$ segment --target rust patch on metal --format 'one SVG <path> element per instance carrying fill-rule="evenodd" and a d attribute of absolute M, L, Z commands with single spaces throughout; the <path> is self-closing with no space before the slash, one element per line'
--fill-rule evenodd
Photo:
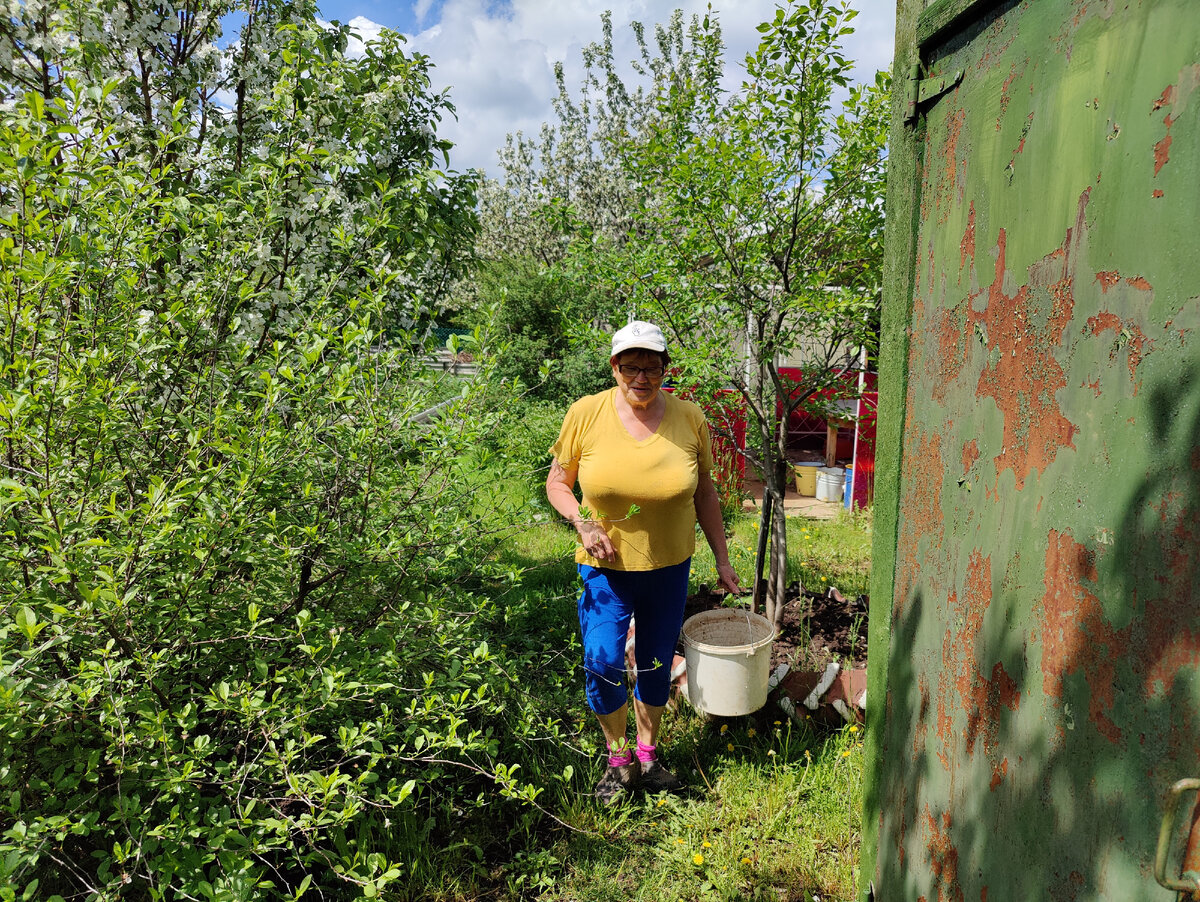
<path fill-rule="evenodd" d="M 964 896 L 958 881 L 958 852 L 951 840 L 951 816 L 949 812 L 942 812 L 939 822 L 926 805 L 925 814 L 929 836 L 926 846 L 928 852 L 932 874 L 936 885 L 938 902 L 963 902 Z"/>
<path fill-rule="evenodd" d="M 928 361 L 926 372 L 932 385 L 932 396 L 939 403 L 943 403 L 948 393 L 955 387 L 967 360 L 970 332 L 966 300 L 951 308 L 939 311 L 933 330 L 935 334 L 937 355 Z"/>
<path fill-rule="evenodd" d="M 1151 664 L 1146 674 L 1143 689 L 1144 695 L 1149 699 L 1172 691 L 1176 677 L 1182 672 L 1196 669 L 1200 664 L 1200 635 L 1185 628 L 1181 633 L 1160 633 L 1149 637 L 1150 645 L 1149 652 Z"/>
<path fill-rule="evenodd" d="M 1173 105 L 1175 100 L 1176 90 L 1175 85 L 1168 85 L 1157 100 L 1153 102 L 1151 112 L 1155 112 L 1169 105 Z"/>
<path fill-rule="evenodd" d="M 967 727 L 967 751 L 971 754 L 976 739 L 981 737 L 984 753 L 990 758 L 995 754 L 997 747 L 997 731 L 1002 707 L 1014 712 L 1019 707 L 1021 694 L 1015 681 L 1006 672 L 1001 662 L 997 662 L 993 668 L 991 678 L 986 680 L 982 674 L 977 672 L 973 683 L 963 698 L 963 703 L 969 712 Z"/>
<path fill-rule="evenodd" d="M 1072 871 L 1068 876 L 1065 881 L 1057 874 L 1059 882 L 1048 887 L 1052 902 L 1074 902 L 1085 885 L 1085 877 L 1078 871 Z"/>
<path fill-rule="evenodd" d="M 944 224 L 948 217 L 952 201 L 965 178 L 966 159 L 959 159 L 958 147 L 967 112 L 960 108 L 946 119 L 946 135 L 939 148 L 944 176 L 938 183 L 935 203 L 939 213 L 938 221 Z"/>
<path fill-rule="evenodd" d="M 982 327 L 992 353 L 979 378 L 976 396 L 992 398 L 1004 417 L 1004 439 L 1001 453 L 994 459 L 997 477 L 1006 469 L 1012 469 L 1019 491 L 1032 471 L 1044 472 L 1061 448 L 1074 448 L 1073 438 L 1077 429 L 1062 413 L 1054 394 L 1066 385 L 1065 372 L 1052 353 L 1060 345 L 1074 308 L 1073 283 L 1070 266 L 1073 247 L 1084 225 L 1084 214 L 1091 188 L 1080 197 L 1075 228 L 1068 230 L 1063 245 L 1031 267 L 1030 285 L 1021 286 L 1012 297 L 1004 293 L 1007 236 L 1004 230 L 999 233 L 993 282 L 987 289 L 988 302 L 984 313 L 969 312 L 973 323 Z M 1052 305 L 1044 325 L 1037 324 L 1038 297 L 1048 293 Z"/>
<path fill-rule="evenodd" d="M 929 694 L 927 677 L 922 673 L 918 679 L 918 689 L 920 701 L 917 723 L 913 735 L 913 759 L 917 760 L 925 752 L 928 726 Z"/>
<path fill-rule="evenodd" d="M 1011 99 L 1010 94 L 1010 90 L 1013 82 L 1025 71 L 1025 66 L 1029 63 L 1027 58 L 1019 72 L 1015 63 L 1011 64 L 1009 76 L 1005 79 L 1002 85 L 999 104 L 1000 107 L 996 122 L 996 130 L 1000 131 L 1002 127 L 1002 121 L 1006 113 Z"/>
<path fill-rule="evenodd" d="M 1011 31 L 1004 28 L 1001 20 L 997 19 L 991 24 L 985 41 L 984 50 L 976 66 L 976 71 L 983 72 L 991 69 L 1008 56 L 1010 50 L 1016 41 L 1016 37 Z"/>
<path fill-rule="evenodd" d="M 1122 732 L 1109 716 L 1115 700 L 1116 663 L 1129 644 L 1130 627 L 1116 632 L 1108 622 L 1098 598 L 1084 583 L 1096 583 L 1097 575 L 1094 554 L 1067 534 L 1053 529 L 1049 531 L 1044 573 L 1045 592 L 1042 601 L 1043 689 L 1049 697 L 1062 701 L 1065 678 L 1079 671 L 1083 672 L 1089 691 L 1089 719 L 1099 733 L 1113 743 L 1120 742 Z"/>
<path fill-rule="evenodd" d="M 1035 114 L 1031 111 L 1028 115 L 1022 127 L 1017 146 L 1014 150 L 1006 169 L 1010 185 L 1015 175 L 1015 166 L 1018 156 L 1022 154 L 1024 149 L 1025 144 L 1033 123 Z"/>
<path fill-rule="evenodd" d="M 1113 271 L 1106 271 L 1096 273 L 1096 280 L 1100 285 L 1102 294 L 1107 294 L 1108 290 L 1120 282 L 1121 278 L 1119 272 Z"/>
<path fill-rule="evenodd" d="M 1173 139 L 1171 129 L 1180 112 L 1190 96 L 1200 84 L 1200 64 L 1194 64 L 1181 69 L 1177 82 L 1167 86 L 1159 97 L 1152 103 L 1151 114 L 1170 107 L 1175 113 L 1168 112 L 1163 119 L 1166 130 L 1165 135 L 1154 146 L 1154 177 L 1158 176 L 1163 167 L 1167 164 Z"/>
<path fill-rule="evenodd" d="M 991 560 L 976 550 L 971 553 L 961 599 L 957 592 L 951 592 L 946 603 L 945 623 L 962 622 L 961 629 L 948 631 L 943 639 L 942 658 L 943 677 L 939 683 L 937 703 L 938 756 L 946 770 L 950 770 L 960 729 L 956 724 L 955 714 L 961 709 L 967 714 L 966 747 L 969 754 L 973 752 L 981 721 L 980 697 L 986 707 L 986 689 L 979 693 L 976 685 L 980 680 L 976 654 L 986 612 L 991 600 Z M 990 729 L 985 723 L 983 729 Z"/>
<path fill-rule="evenodd" d="M 1194 608 L 1180 602 L 1195 594 L 1195 575 L 1200 569 L 1200 511 L 1194 498 L 1180 498 L 1171 492 L 1160 501 L 1160 521 L 1162 525 L 1155 548 L 1159 557 L 1159 576 L 1155 582 L 1156 596 L 1147 602 L 1145 615 L 1137 625 L 1144 651 L 1132 656 L 1137 670 L 1143 675 L 1143 696 L 1149 701 L 1170 694 L 1179 675 L 1200 669 L 1200 626 L 1195 623 Z M 1192 449 L 1190 464 L 1194 471 L 1200 468 L 1200 446 Z"/>
<path fill-rule="evenodd" d="M 1008 759 L 1005 757 L 999 765 L 994 766 L 992 777 L 989 783 L 989 790 L 994 792 L 1002 783 L 1008 772 Z M 986 887 L 983 893 L 983 897 L 986 898 Z"/>
<path fill-rule="evenodd" d="M 962 457 L 963 473 L 965 476 L 969 472 L 979 458 L 980 454 L 977 440 L 973 439 L 969 442 L 964 444 Z"/>
<path fill-rule="evenodd" d="M 960 242 L 960 269 L 964 266 L 968 256 L 974 262 L 975 250 L 975 210 L 973 201 L 971 201 L 969 208 L 967 225 L 962 239 Z"/>
<path fill-rule="evenodd" d="M 1136 324 L 1121 319 L 1111 312 L 1104 312 L 1088 318 L 1086 327 L 1092 336 L 1098 336 L 1107 331 L 1115 332 L 1116 337 L 1109 355 L 1110 360 L 1114 360 L 1123 348 L 1127 350 L 1129 378 L 1134 382 L 1134 395 L 1138 392 L 1139 384 L 1136 379 L 1137 369 L 1144 356 L 1143 349 L 1147 343 L 1153 345 Z"/>
<path fill-rule="evenodd" d="M 937 755 L 944 771 L 949 772 L 958 733 L 955 723 L 955 713 L 960 706 L 952 696 L 951 684 L 956 685 L 964 678 L 961 671 L 969 667 L 970 650 L 963 651 L 963 642 L 970 644 L 970 636 L 965 634 L 974 632 L 969 626 L 957 634 L 949 632 L 944 636 L 941 661 L 943 673 L 937 690 L 937 712 L 936 733 L 938 738 Z M 953 619 L 960 610 L 958 593 L 951 591 L 947 599 L 947 620 Z"/>
<path fill-rule="evenodd" d="M 941 449 L 941 433 L 928 434 L 914 430 L 906 444 L 904 457 L 908 471 L 904 474 L 905 492 L 902 504 L 905 516 L 898 543 L 897 593 L 893 607 L 893 619 L 900 617 L 909 597 L 912 587 L 921 571 L 922 558 L 918 551 L 921 540 L 927 538 L 936 545 L 940 544 L 944 531 L 941 497 L 945 469 Z"/>
<path fill-rule="evenodd" d="M 1173 139 L 1170 133 L 1170 128 L 1173 122 L 1172 116 L 1168 115 L 1164 119 L 1168 132 L 1160 141 L 1156 142 L 1154 149 L 1154 176 L 1157 177 L 1160 172 L 1169 160 L 1169 152 Z"/>
<path fill-rule="evenodd" d="M 958 604 L 956 595 L 950 596 L 950 618 L 959 617 L 963 618 L 963 627 L 956 633 L 948 633 L 943 645 L 943 664 L 947 678 L 944 683 L 952 681 L 958 694 L 958 705 L 954 705 L 952 699 L 945 699 L 950 707 L 960 707 L 967 713 L 966 746 L 968 754 L 973 753 L 975 742 L 981 730 L 988 732 L 992 728 L 980 719 L 986 718 L 987 698 L 986 680 L 983 680 L 977 665 L 976 653 L 985 615 L 991 600 L 991 558 L 982 556 L 976 549 L 969 558 L 962 603 Z M 985 737 L 985 746 L 989 745 L 989 737 Z M 980 691 L 981 682 L 985 687 Z"/>

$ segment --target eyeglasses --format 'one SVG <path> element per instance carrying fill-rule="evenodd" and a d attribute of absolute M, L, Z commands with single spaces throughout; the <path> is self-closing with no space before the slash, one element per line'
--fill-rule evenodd
<path fill-rule="evenodd" d="M 619 365 L 618 369 L 621 374 L 627 378 L 634 379 L 640 374 L 646 375 L 649 379 L 653 380 L 662 378 L 666 369 L 662 366 L 640 367 L 632 365 Z"/>

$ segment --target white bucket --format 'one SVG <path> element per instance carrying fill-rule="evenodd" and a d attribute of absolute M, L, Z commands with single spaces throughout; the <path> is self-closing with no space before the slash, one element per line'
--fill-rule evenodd
<path fill-rule="evenodd" d="M 682 628 L 687 670 L 687 690 L 690 703 L 704 713 L 720 716 L 736 716 L 755 712 L 765 705 L 768 691 L 770 651 L 775 631 L 767 619 L 746 609 L 729 609 L 706 610 L 687 619 Z"/>
<path fill-rule="evenodd" d="M 830 501 L 839 503 L 843 502 L 844 472 L 842 468 L 832 467 L 823 467 L 818 470 L 816 478 L 816 498 L 821 501 Z"/>

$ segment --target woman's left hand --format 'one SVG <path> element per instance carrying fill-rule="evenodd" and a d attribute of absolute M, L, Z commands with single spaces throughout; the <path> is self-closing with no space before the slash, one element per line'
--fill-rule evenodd
<path fill-rule="evenodd" d="M 731 565 L 727 563 L 717 565 L 717 571 L 719 584 L 732 594 L 739 595 L 743 593 L 736 574 Z"/>

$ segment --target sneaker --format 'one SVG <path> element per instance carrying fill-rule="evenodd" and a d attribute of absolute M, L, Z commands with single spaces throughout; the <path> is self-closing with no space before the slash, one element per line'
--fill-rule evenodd
<path fill-rule="evenodd" d="M 622 794 L 627 794 L 637 787 L 639 780 L 639 772 L 638 763 L 636 757 L 631 764 L 618 766 L 608 765 L 604 774 L 595 789 L 595 795 L 603 804 L 608 805 L 618 800 Z"/>
<path fill-rule="evenodd" d="M 649 793 L 668 792 L 674 792 L 682 786 L 682 782 L 657 759 L 641 765 L 640 787 Z"/>

